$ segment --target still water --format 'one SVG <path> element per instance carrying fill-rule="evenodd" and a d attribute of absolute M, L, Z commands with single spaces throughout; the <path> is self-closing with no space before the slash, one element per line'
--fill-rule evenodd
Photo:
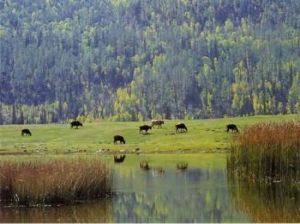
<path fill-rule="evenodd" d="M 248 201 L 243 199 L 243 196 L 252 198 L 253 192 L 253 187 L 251 194 L 241 189 L 241 185 L 233 181 L 228 181 L 226 167 L 226 155 L 210 154 L 188 155 L 175 155 L 127 156 L 124 163 L 120 164 L 111 164 L 113 168 L 113 190 L 116 194 L 111 198 L 91 201 L 76 205 L 70 206 L 35 208 L 10 208 L 4 207 L 0 208 L 0 221 L 3 222 L 246 222 L 267 221 L 269 220 L 258 220 L 250 206 L 257 208 L 256 204 L 269 203 L 267 199 L 259 200 L 260 196 L 256 196 L 256 201 Z M 300 211 L 298 201 L 299 191 L 284 199 L 292 206 L 282 212 L 294 215 Z M 161 167 L 165 172 L 158 171 L 155 169 L 144 171 L 139 166 L 139 162 L 145 159 L 148 160 L 151 166 L 155 168 Z M 181 171 L 176 169 L 176 164 L 180 161 L 186 161 L 190 164 L 186 171 Z M 268 212 L 268 205 L 260 207 L 262 213 Z M 286 221 L 296 221 L 287 218 Z M 280 205 L 279 209 L 284 205 Z"/>

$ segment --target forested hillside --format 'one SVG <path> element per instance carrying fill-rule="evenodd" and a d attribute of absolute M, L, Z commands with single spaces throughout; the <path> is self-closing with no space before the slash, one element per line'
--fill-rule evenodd
<path fill-rule="evenodd" d="M 0 123 L 36 123 L 59 122 L 80 116 L 91 119 L 138 120 L 157 118 L 202 118 L 259 114 L 300 113 L 300 0 L 294 0 L 55 0 L 0 0 Z"/>

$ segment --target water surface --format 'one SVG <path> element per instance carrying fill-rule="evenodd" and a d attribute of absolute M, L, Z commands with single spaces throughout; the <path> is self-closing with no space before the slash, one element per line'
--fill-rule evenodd
<path fill-rule="evenodd" d="M 71 206 L 67 206 L 36 208 L 14 208 L 0 207 L 0 218 L 1 222 L 250 222 L 257 221 L 255 215 L 248 209 L 243 209 L 246 205 L 250 203 L 250 207 L 254 205 L 251 200 L 244 200 L 242 196 L 252 198 L 246 193 L 241 194 L 241 184 L 233 181 L 228 181 L 226 167 L 226 155 L 222 154 L 192 154 L 194 155 L 180 154 L 162 155 L 158 155 L 144 155 L 140 156 L 134 155 L 127 156 L 124 163 L 120 164 L 116 164 L 110 163 L 113 169 L 113 190 L 116 194 L 111 198 L 91 201 Z M 148 171 L 142 170 L 139 166 L 140 161 L 147 159 L 154 169 Z M 176 164 L 180 161 L 186 161 L 190 164 L 186 171 L 181 171 L 176 169 Z M 296 191 L 293 198 L 284 200 L 290 203 L 291 199 L 295 211 L 297 212 L 298 203 L 295 198 L 300 193 Z M 158 166 L 162 168 L 164 172 L 157 171 Z M 252 187 L 251 194 L 256 190 Z M 265 198 L 265 204 L 269 203 Z M 112 157 L 107 158 L 112 161 Z M 285 210 L 289 214 L 289 209 Z"/>

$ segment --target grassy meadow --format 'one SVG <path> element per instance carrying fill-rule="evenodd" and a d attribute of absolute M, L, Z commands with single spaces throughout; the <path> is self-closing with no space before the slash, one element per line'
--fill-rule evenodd
<path fill-rule="evenodd" d="M 134 152 L 137 148 L 142 153 L 171 152 L 220 152 L 227 151 L 230 146 L 230 139 L 235 134 L 226 132 L 226 125 L 230 123 L 236 124 L 240 130 L 255 123 L 275 121 L 287 121 L 300 120 L 300 115 L 280 115 L 276 116 L 258 116 L 214 119 L 188 120 L 182 121 L 187 125 L 188 133 L 176 133 L 174 127 L 177 122 L 183 122 L 178 120 L 166 120 L 162 128 L 152 128 L 147 135 L 139 134 L 139 126 L 145 124 L 150 124 L 150 121 L 140 122 L 118 122 L 102 121 L 91 123 L 84 123 L 84 126 L 77 129 L 72 129 L 69 124 L 20 125 L 4 125 L 0 126 L 0 154 L 5 155 L 9 154 L 52 153 L 86 153 L 103 151 L 110 152 L 123 150 L 127 152 Z M 113 144 L 113 136 L 117 134 L 124 136 L 126 143 L 125 145 Z M 32 133 L 32 136 L 21 136 L 21 130 L 28 127 Z"/>

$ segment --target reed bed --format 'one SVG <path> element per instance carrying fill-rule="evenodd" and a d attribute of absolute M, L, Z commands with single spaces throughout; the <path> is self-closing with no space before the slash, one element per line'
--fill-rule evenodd
<path fill-rule="evenodd" d="M 111 188 L 110 177 L 110 171 L 106 164 L 98 160 L 88 160 L 79 159 L 75 160 L 52 160 L 46 162 L 38 161 L 1 161 L 0 166 L 0 203 L 21 206 L 29 206 L 55 204 L 63 204 L 72 203 L 78 200 L 84 200 L 102 197 L 110 193 Z"/>
<path fill-rule="evenodd" d="M 295 183 L 300 182 L 300 123 L 292 122 L 283 122 L 279 123 L 262 123 L 253 125 L 247 128 L 240 134 L 234 137 L 231 147 L 231 153 L 228 159 L 228 169 L 230 173 L 249 180 L 258 181 L 267 181 L 276 182 L 287 181 Z"/>

